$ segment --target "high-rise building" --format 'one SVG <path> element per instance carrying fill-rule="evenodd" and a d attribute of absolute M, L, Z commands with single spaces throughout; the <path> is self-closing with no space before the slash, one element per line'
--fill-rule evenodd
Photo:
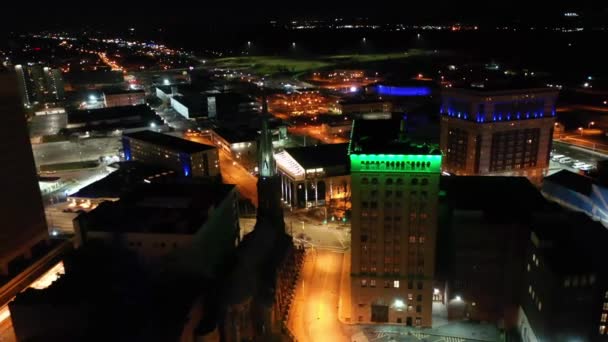
<path fill-rule="evenodd" d="M 0 216 L 2 220 L 0 227 L 0 276 L 12 273 L 11 265 L 14 261 L 31 256 L 31 248 L 44 240 L 48 237 L 44 211 L 38 186 L 36 168 L 30 143 L 23 109 L 18 92 L 17 82 L 13 73 L 0 73 L 0 113 L 2 113 L 3 123 L 0 127 L 0 165 L 2 165 L 2 177 L 0 177 L 0 187 L 2 194 L 0 201 Z"/>
<path fill-rule="evenodd" d="M 533 183 L 539 183 L 547 171 L 553 131 L 557 90 L 546 88 L 532 88 L 514 89 L 487 87 L 483 88 L 454 88 L 446 89 L 442 92 L 440 145 L 444 156 L 443 170 L 458 175 L 495 175 L 528 177 Z"/>
<path fill-rule="evenodd" d="M 430 327 L 432 323 L 432 302 L 435 267 L 435 245 L 437 225 L 437 209 L 442 157 L 438 149 L 425 144 L 415 144 L 406 138 L 404 121 L 394 120 L 356 120 L 354 125 L 349 148 L 352 191 L 351 271 L 352 317 L 359 322 L 383 322 L 400 323 L 410 326 Z"/>
<path fill-rule="evenodd" d="M 60 70 L 42 66 L 38 64 L 28 65 L 17 64 L 15 68 L 19 85 L 19 89 L 21 93 L 23 104 L 28 107 L 37 103 L 56 102 L 64 99 L 64 84 L 62 75 Z"/>

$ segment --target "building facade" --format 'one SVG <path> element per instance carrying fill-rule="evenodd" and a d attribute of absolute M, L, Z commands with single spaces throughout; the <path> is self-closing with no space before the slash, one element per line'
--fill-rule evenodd
<path fill-rule="evenodd" d="M 11 264 L 21 262 L 23 258 L 30 258 L 32 254 L 32 249 L 45 241 L 48 237 L 44 211 L 38 183 L 32 148 L 29 140 L 25 116 L 18 91 L 16 76 L 12 73 L 0 73 L 0 111 L 3 117 L 3 123 L 0 127 L 0 162 L 3 166 L 2 176 L 0 182 L 3 194 L 0 204 L 2 211 L 2 223 L 0 227 L 0 275 L 8 275 L 15 271 Z"/>
<path fill-rule="evenodd" d="M 399 323 L 411 326 L 430 327 L 432 323 L 433 282 L 435 271 L 435 245 L 437 225 L 437 209 L 442 157 L 438 150 L 412 144 L 403 137 L 403 124 L 395 120 L 374 120 L 370 121 L 356 121 L 349 149 L 352 183 L 351 282 L 353 320 L 360 322 L 384 322 Z"/>
<path fill-rule="evenodd" d="M 442 94 L 440 140 L 440 146 L 444 156 L 443 170 L 458 175 L 490 175 L 525 176 L 535 183 L 540 183 L 548 168 L 555 117 L 555 104 L 558 91 L 548 88 L 539 88 L 506 90 L 450 88 L 444 90 Z"/>
<path fill-rule="evenodd" d="M 220 175 L 218 150 L 213 146 L 201 144 L 175 137 L 151 131 L 140 131 L 123 135 L 122 141 L 126 161 L 132 160 L 162 166 L 178 172 L 187 177 L 215 177 Z"/>
<path fill-rule="evenodd" d="M 140 105 L 145 104 L 145 92 L 142 90 L 104 90 L 104 103 L 105 107 L 116 107 L 123 106 Z"/>
<path fill-rule="evenodd" d="M 383 101 L 379 99 L 348 99 L 350 100 L 345 100 L 338 103 L 333 110 L 334 111 L 339 114 L 352 114 L 375 113 L 390 113 L 393 107 L 392 103 L 388 101 Z"/>
<path fill-rule="evenodd" d="M 523 342 L 551 341 L 559 342 L 580 341 L 608 341 L 608 286 L 603 258 L 605 246 L 608 241 L 608 232 L 601 224 L 594 222 L 583 214 L 563 211 L 561 213 L 535 219 L 532 223 L 533 231 L 529 237 L 524 268 L 524 280 L 521 287 L 522 297 L 518 327 Z"/>
<path fill-rule="evenodd" d="M 289 206 L 297 208 L 305 208 L 330 205 L 342 206 L 347 208 L 347 202 L 350 202 L 350 195 L 351 191 L 347 152 L 348 144 L 329 144 L 304 147 L 288 148 L 274 155 L 281 180 L 281 197 Z"/>

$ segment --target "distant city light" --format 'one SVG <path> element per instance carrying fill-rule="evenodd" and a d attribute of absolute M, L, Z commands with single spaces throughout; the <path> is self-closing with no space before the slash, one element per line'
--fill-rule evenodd
<path fill-rule="evenodd" d="M 164 79 L 163 82 L 164 85 L 170 85 L 170 83 L 169 79 Z"/>
<path fill-rule="evenodd" d="M 462 300 L 461 296 L 457 295 L 455 298 L 456 301 L 462 301 Z"/>
<path fill-rule="evenodd" d="M 151 122 L 150 125 L 151 128 L 155 128 L 156 127 L 156 123 L 155 122 Z"/>
<path fill-rule="evenodd" d="M 351 93 L 357 92 L 358 88 L 357 90 L 357 87 L 353 86 L 352 85 L 349 89 Z"/>
<path fill-rule="evenodd" d="M 97 97 L 94 95 L 89 95 L 89 101 L 91 102 L 95 102 L 97 101 Z"/>

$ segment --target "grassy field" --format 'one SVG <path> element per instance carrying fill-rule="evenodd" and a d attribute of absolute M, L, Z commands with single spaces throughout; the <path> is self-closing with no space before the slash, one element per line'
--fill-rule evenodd
<path fill-rule="evenodd" d="M 269 56 L 226 57 L 214 60 L 216 66 L 221 68 L 240 69 L 244 69 L 259 74 L 293 73 L 295 74 L 302 73 L 329 67 L 338 67 L 344 64 L 350 65 L 361 63 L 361 64 L 388 60 L 403 59 L 415 56 L 419 56 L 428 53 L 422 50 L 411 50 L 407 52 L 375 54 L 355 54 L 333 55 L 321 56 L 314 58 L 309 57 L 303 58 L 297 58 Z"/>

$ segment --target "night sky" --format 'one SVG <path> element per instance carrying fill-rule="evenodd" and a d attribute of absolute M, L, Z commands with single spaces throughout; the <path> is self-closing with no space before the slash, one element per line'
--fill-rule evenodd
<path fill-rule="evenodd" d="M 33 3 L 23 4 L 12 4 L 0 22 L 0 28 L 5 31 L 12 31 L 69 28 L 81 28 L 84 24 L 112 28 L 141 25 L 162 27 L 219 25 L 229 30 L 236 30 L 253 23 L 267 22 L 273 19 L 286 19 L 308 17 L 326 18 L 331 17 L 367 17 L 374 20 L 419 23 L 449 21 L 468 21 L 477 23 L 514 22 L 523 21 L 530 22 L 541 21 L 556 17 L 564 11 L 579 11 L 591 16 L 608 15 L 608 6 L 601 1 L 523 1 L 519 0 L 499 1 L 434 1 L 410 0 L 373 2 L 357 0 L 345 1 L 299 1 L 248 1 L 244 3 L 237 1 L 158 2 L 104 1 L 49 3 L 37 6 Z"/>

